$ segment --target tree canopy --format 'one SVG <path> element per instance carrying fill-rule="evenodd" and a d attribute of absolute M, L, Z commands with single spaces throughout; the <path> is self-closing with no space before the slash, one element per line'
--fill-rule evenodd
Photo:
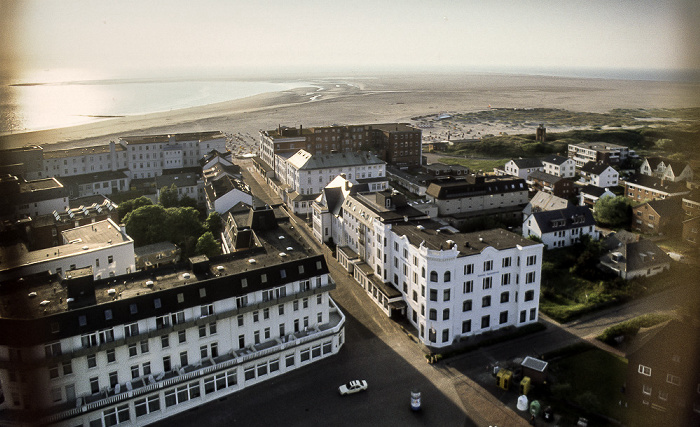
<path fill-rule="evenodd" d="M 211 232 L 207 231 L 199 237 L 196 244 L 195 251 L 195 255 L 205 255 L 211 257 L 217 255 L 221 253 L 220 245 L 215 239 Z"/>
<path fill-rule="evenodd" d="M 222 220 L 221 216 L 218 212 L 214 211 L 209 214 L 204 224 L 207 230 L 212 233 L 212 234 L 217 240 L 220 235 L 223 228 Z"/>
<path fill-rule="evenodd" d="M 599 198 L 594 207 L 594 219 L 601 225 L 612 227 L 621 227 L 626 226 L 629 222 L 632 214 L 631 209 L 632 202 L 624 196 L 617 196 L 615 197 L 605 197 Z"/>
<path fill-rule="evenodd" d="M 135 199 L 127 200 L 120 203 L 118 209 L 119 215 L 123 222 L 127 214 L 138 208 L 143 206 L 152 205 L 153 203 L 147 196 L 142 196 Z"/>
<path fill-rule="evenodd" d="M 190 256 L 193 252 L 198 239 L 205 230 L 203 225 L 199 218 L 199 212 L 193 207 L 181 207 L 165 208 L 160 205 L 148 205 L 139 208 L 129 213 L 124 219 L 127 233 L 133 238 L 136 247 L 164 241 L 169 241 L 181 247 L 184 256 Z"/>
<path fill-rule="evenodd" d="M 160 189 L 159 202 L 162 206 L 166 208 L 170 208 L 179 206 L 179 196 L 177 187 L 173 184 L 169 187 L 165 186 Z"/>

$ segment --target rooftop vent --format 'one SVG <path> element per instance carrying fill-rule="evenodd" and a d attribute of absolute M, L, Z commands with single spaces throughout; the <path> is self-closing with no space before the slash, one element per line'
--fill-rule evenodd
<path fill-rule="evenodd" d="M 254 259 L 250 259 L 248 260 L 249 264 L 255 264 L 257 261 Z"/>
<path fill-rule="evenodd" d="M 151 280 L 147 280 L 149 281 L 145 281 L 147 282 L 145 283 L 147 287 L 152 287 L 154 284 L 155 283 Z"/>
<path fill-rule="evenodd" d="M 116 289 L 112 288 L 107 291 L 108 295 L 112 296 L 116 294 Z"/>
<path fill-rule="evenodd" d="M 224 270 L 224 266 L 219 265 L 219 266 L 216 267 L 217 271 L 221 271 Z"/>
<path fill-rule="evenodd" d="M 191 277 L 189 273 L 185 273 L 181 276 L 185 279 L 189 279 Z"/>
<path fill-rule="evenodd" d="M 279 240 L 283 240 L 285 237 L 281 235 L 281 236 L 278 237 Z"/>
<path fill-rule="evenodd" d="M 422 231 L 426 228 L 422 225 L 417 225 L 416 228 L 421 231 Z"/>
<path fill-rule="evenodd" d="M 455 242 L 452 240 L 447 240 L 446 242 L 449 248 L 452 248 L 454 246 Z"/>
<path fill-rule="evenodd" d="M 86 245 L 82 247 L 82 250 L 87 250 L 90 248 Z"/>
<path fill-rule="evenodd" d="M 289 246 L 291 247 L 287 247 L 286 250 L 289 251 L 293 251 L 294 250 L 293 247 Z"/>
<path fill-rule="evenodd" d="M 279 255 L 281 257 L 285 257 L 288 255 L 284 252 L 280 252 Z"/>
<path fill-rule="evenodd" d="M 479 237 L 479 242 L 483 242 L 484 241 L 483 237 Z"/>
<path fill-rule="evenodd" d="M 37 295 L 37 293 L 36 292 L 32 292 L 28 294 L 28 297 L 33 298 L 31 297 L 36 297 Z"/>
<path fill-rule="evenodd" d="M 45 300 L 41 301 L 39 305 L 43 307 L 44 306 L 48 305 L 51 302 L 48 300 Z"/>

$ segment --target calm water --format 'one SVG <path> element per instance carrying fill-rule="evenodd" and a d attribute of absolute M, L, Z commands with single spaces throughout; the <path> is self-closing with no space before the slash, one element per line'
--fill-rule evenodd
<path fill-rule="evenodd" d="M 56 80 L 55 76 L 41 76 L 45 79 L 24 79 L 18 84 L 3 84 L 0 90 L 0 133 L 12 133 L 63 127 L 92 122 L 118 116 L 134 115 L 179 109 L 204 105 L 252 96 L 257 94 L 280 91 L 308 85 L 302 82 L 292 82 L 278 83 L 262 81 L 244 81 L 232 79 L 155 79 L 131 80 L 121 79 L 99 80 Z"/>

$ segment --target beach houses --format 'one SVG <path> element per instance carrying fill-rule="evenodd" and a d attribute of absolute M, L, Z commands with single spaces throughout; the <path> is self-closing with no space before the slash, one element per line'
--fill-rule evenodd
<path fill-rule="evenodd" d="M 544 171 L 544 166 L 541 160 L 532 158 L 519 158 L 517 159 L 511 159 L 505 164 L 504 169 L 505 174 L 514 176 L 525 179 L 532 173 L 536 171 Z"/>
<path fill-rule="evenodd" d="M 587 162 L 602 163 L 612 165 L 619 164 L 627 160 L 630 154 L 629 148 L 624 146 L 603 142 L 586 142 L 588 143 L 568 144 L 568 157 L 573 160 L 579 168 L 584 166 Z"/>
<path fill-rule="evenodd" d="M 693 171 L 688 163 L 680 161 L 674 161 L 660 157 L 646 157 L 639 169 L 640 174 L 651 176 L 668 181 L 674 182 L 685 181 L 692 181 L 693 177 Z"/>
<path fill-rule="evenodd" d="M 555 248 L 568 247 L 580 241 L 581 237 L 585 235 L 596 241 L 599 237 L 599 232 L 596 228 L 595 221 L 591 212 L 586 206 L 571 206 L 565 209 L 534 212 L 523 221 L 522 232 L 523 237 L 534 236 L 538 238 L 545 244 L 547 249 Z"/>
<path fill-rule="evenodd" d="M 576 165 L 574 160 L 570 158 L 554 155 L 542 158 L 541 160 L 543 167 L 543 172 L 562 178 L 573 178 L 576 173 Z"/>
<path fill-rule="evenodd" d="M 619 173 L 612 167 L 606 164 L 600 163 L 588 162 L 580 168 L 580 173 L 581 177 L 580 182 L 586 185 L 591 185 L 602 188 L 609 188 L 617 186 L 619 183 Z"/>

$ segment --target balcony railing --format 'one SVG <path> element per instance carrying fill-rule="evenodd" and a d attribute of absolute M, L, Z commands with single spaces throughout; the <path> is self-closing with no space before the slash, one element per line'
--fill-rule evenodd
<path fill-rule="evenodd" d="M 233 367 L 260 358 L 337 334 L 344 326 L 345 318 L 333 300 L 329 298 L 330 310 L 330 318 L 328 323 L 316 326 L 312 328 L 290 334 L 283 337 L 253 345 L 240 350 L 233 350 L 219 357 L 204 359 L 198 364 L 174 369 L 167 373 L 161 373 L 157 376 L 149 375 L 148 377 L 125 383 L 123 387 L 119 385 L 118 393 L 113 390 L 104 390 L 98 394 L 79 397 L 75 402 L 76 407 L 53 414 L 44 418 L 41 424 L 50 424 L 142 395 Z"/>

